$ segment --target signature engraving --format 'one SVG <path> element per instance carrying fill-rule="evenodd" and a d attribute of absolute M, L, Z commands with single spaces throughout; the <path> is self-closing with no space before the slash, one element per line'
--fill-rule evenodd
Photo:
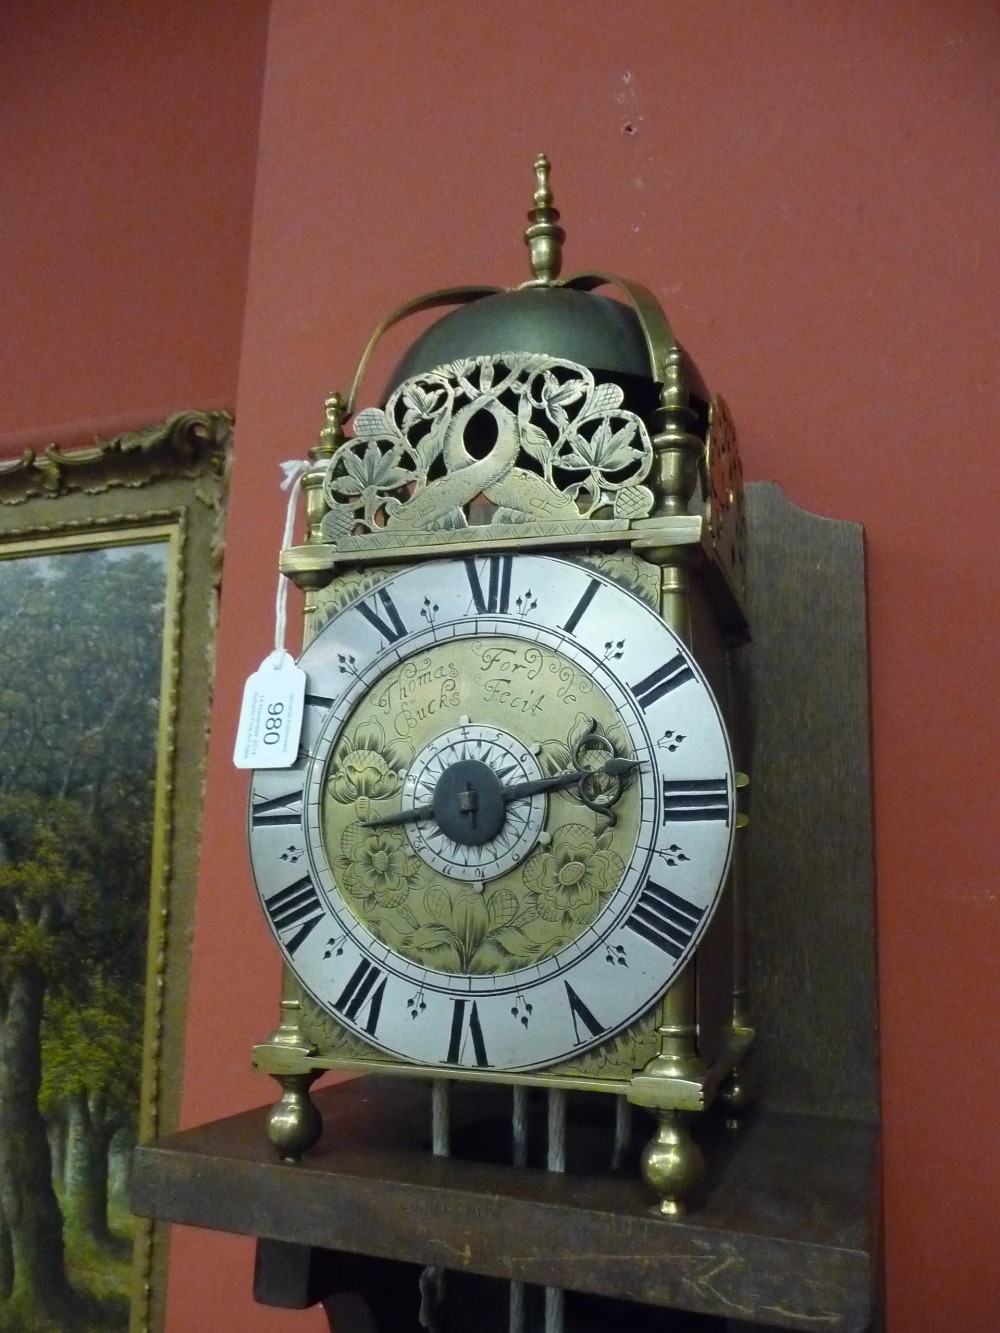
<path fill-rule="evenodd" d="M 500 705 L 522 716 L 535 717 L 542 712 L 546 698 L 545 693 L 528 685 L 540 676 L 546 662 L 541 651 L 533 647 L 476 643 L 472 650 L 479 659 L 482 669 L 476 672 L 474 678 L 486 701 Z"/>

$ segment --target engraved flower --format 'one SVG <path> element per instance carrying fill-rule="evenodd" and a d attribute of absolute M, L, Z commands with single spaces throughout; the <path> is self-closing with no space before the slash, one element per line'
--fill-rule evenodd
<path fill-rule="evenodd" d="M 367 912 L 376 908 L 400 908 L 419 879 L 421 862 L 406 850 L 402 836 L 392 829 L 370 829 L 356 822 L 345 830 L 341 839 L 341 855 L 336 858 L 335 865 L 339 884 L 362 904 Z"/>
<path fill-rule="evenodd" d="M 400 790 L 401 780 L 398 774 L 412 760 L 412 749 L 387 738 L 381 724 L 374 720 L 369 720 L 358 725 L 352 733 L 344 735 L 338 742 L 333 753 L 328 781 L 328 790 L 335 800 L 342 803 L 351 803 L 362 797 L 379 800 L 395 795 Z"/>
<path fill-rule="evenodd" d="M 610 830 L 597 834 L 580 824 L 569 824 L 557 829 L 548 848 L 539 851 L 526 862 L 523 872 L 523 883 L 531 891 L 528 900 L 545 920 L 567 926 L 590 923 L 624 874 L 624 866 L 619 856 L 610 849 L 612 837 Z"/>
<path fill-rule="evenodd" d="M 327 488 L 335 494 L 350 499 L 357 496 L 367 499 L 378 492 L 392 491 L 412 480 L 412 474 L 398 466 L 400 459 L 400 449 L 388 449 L 384 454 L 375 439 L 371 439 L 362 449 L 359 438 L 353 448 L 342 449 L 337 460 L 341 467 L 327 479 Z M 356 432 L 365 424 L 372 424 L 367 419 L 376 415 L 377 410 L 368 410 L 364 424 L 359 414 Z M 386 433 L 392 428 L 383 412 L 377 412 Z"/>

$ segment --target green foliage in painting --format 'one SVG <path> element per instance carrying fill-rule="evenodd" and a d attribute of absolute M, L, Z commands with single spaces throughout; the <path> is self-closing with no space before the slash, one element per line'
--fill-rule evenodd
<path fill-rule="evenodd" d="M 0 562 L 0 1328 L 78 1327 L 122 1326 L 122 1301 L 108 1301 L 103 1317 L 99 1292 L 80 1289 L 78 1276 L 95 1265 L 67 1265 L 66 1236 L 77 1253 L 105 1249 L 111 1264 L 116 1242 L 109 1225 L 109 1158 L 113 1137 L 136 1122 L 138 1100 L 164 615 L 165 566 L 151 546 L 10 559 Z"/>

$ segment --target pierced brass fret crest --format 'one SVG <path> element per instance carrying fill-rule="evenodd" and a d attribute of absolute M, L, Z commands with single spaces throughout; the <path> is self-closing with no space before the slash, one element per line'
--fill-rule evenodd
<path fill-rule="evenodd" d="M 645 517 L 653 507 L 653 493 L 644 483 L 652 464 L 652 447 L 646 427 L 638 415 L 622 406 L 623 390 L 613 382 L 598 383 L 588 368 L 544 355 L 513 353 L 464 359 L 405 381 L 390 396 L 384 408 L 366 408 L 354 418 L 354 437 L 343 442 L 329 461 L 323 496 L 329 508 L 322 525 L 323 540 L 335 545 L 364 534 L 444 530 L 545 520 L 630 519 Z"/>

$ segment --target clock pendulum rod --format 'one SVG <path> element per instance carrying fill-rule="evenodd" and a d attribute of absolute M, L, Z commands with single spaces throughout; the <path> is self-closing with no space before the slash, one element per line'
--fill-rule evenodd
<path fill-rule="evenodd" d="M 419 1285 L 421 1299 L 418 1319 L 420 1326 L 430 1333 L 438 1333 L 438 1315 L 444 1303 L 446 1279 L 445 1269 L 434 1266 L 427 1266 L 420 1272 Z M 451 1085 L 449 1080 L 435 1079 L 431 1086 L 431 1131 L 433 1156 L 450 1157 L 450 1101 Z"/>
<path fill-rule="evenodd" d="M 432 1151 L 435 1156 L 444 1157 L 450 1156 L 450 1081 L 442 1079 L 435 1079 L 432 1084 Z"/>
<path fill-rule="evenodd" d="M 513 1090 L 512 1115 L 512 1164 L 516 1167 L 524 1167 L 527 1162 L 528 1134 L 528 1091 L 525 1086 L 514 1085 Z M 509 1333 L 525 1333 L 525 1284 L 521 1281 L 513 1279 L 509 1283 Z"/>
<path fill-rule="evenodd" d="M 547 1095 L 547 1170 L 564 1174 L 566 1166 L 566 1093 L 560 1089 L 550 1089 Z M 528 1143 L 528 1093 L 525 1087 L 514 1087 L 513 1092 L 512 1117 L 512 1165 L 526 1166 Z M 544 1292 L 544 1333 L 564 1333 L 564 1291 L 557 1287 L 545 1287 Z M 525 1333 L 526 1307 L 526 1286 L 522 1281 L 510 1280 L 509 1285 L 509 1333 Z"/>
<path fill-rule="evenodd" d="M 566 1165 L 566 1093 L 561 1089 L 550 1089 L 548 1093 L 548 1144 L 547 1169 L 551 1172 L 564 1173 Z M 545 1287 L 545 1333 L 564 1333 L 564 1291 L 557 1287 Z"/>
<path fill-rule="evenodd" d="M 611 1165 L 613 1171 L 620 1170 L 631 1140 L 632 1128 L 632 1106 L 623 1095 L 615 1096 L 615 1126 Z"/>

